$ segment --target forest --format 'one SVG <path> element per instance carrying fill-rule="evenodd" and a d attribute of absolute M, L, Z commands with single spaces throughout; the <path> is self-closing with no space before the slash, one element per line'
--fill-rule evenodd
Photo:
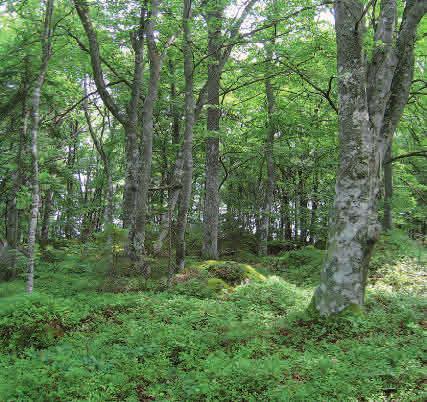
<path fill-rule="evenodd" d="M 427 233 L 427 42 L 427 0 L 0 0 L 0 401 L 423 401 L 427 399 L 425 360 Z"/>

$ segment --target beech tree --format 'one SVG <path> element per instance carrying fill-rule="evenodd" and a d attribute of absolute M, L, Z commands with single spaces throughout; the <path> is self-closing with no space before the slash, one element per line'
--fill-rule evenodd
<path fill-rule="evenodd" d="M 31 102 L 31 117 L 30 122 L 31 126 L 30 130 L 31 136 L 31 155 L 32 177 L 31 183 L 32 187 L 32 197 L 31 216 L 29 224 L 28 241 L 28 267 L 27 290 L 30 294 L 33 290 L 34 282 L 34 273 L 35 255 L 34 250 L 36 238 L 36 232 L 38 219 L 40 198 L 39 179 L 38 140 L 38 135 L 40 118 L 39 114 L 41 93 L 42 88 L 44 84 L 52 49 L 52 24 L 54 0 L 47 0 L 45 5 L 44 22 L 44 26 L 41 41 L 42 51 L 40 68 L 32 91 Z"/>
<path fill-rule="evenodd" d="M 366 32 L 365 17 L 369 7 L 357 0 L 337 0 L 335 4 L 335 24 L 337 47 L 337 68 L 339 83 L 339 121 L 340 161 L 337 176 L 333 215 L 329 234 L 327 254 L 321 277 L 321 282 L 315 293 L 314 299 L 317 310 L 322 314 L 337 313 L 347 308 L 363 306 L 364 301 L 370 256 L 381 229 L 378 217 L 378 200 L 380 189 L 380 176 L 387 151 L 391 145 L 393 135 L 407 102 L 412 81 L 414 64 L 414 49 L 417 27 L 427 10 L 427 3 L 421 0 L 407 1 L 397 33 L 398 11 L 396 0 L 381 0 L 378 20 L 373 27 L 374 43 L 372 49 L 367 48 L 365 40 Z"/>

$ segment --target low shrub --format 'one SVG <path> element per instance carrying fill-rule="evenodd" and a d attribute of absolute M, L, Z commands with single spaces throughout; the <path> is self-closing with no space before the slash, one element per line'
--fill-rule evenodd
<path fill-rule="evenodd" d="M 39 349 L 47 347 L 53 344 L 57 338 L 62 336 L 68 327 L 77 322 L 79 317 L 73 312 L 71 303 L 56 301 L 50 296 L 34 294 L 35 295 L 24 295 L 10 298 L 1 302 L 0 309 L 0 345 L 7 350 L 12 351 L 18 351 L 28 347 L 32 347 Z"/>

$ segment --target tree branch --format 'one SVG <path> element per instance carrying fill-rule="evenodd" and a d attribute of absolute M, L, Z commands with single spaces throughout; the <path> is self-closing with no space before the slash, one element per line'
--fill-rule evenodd
<path fill-rule="evenodd" d="M 423 157 L 427 158 L 427 150 L 422 150 L 420 151 L 416 151 L 400 155 L 399 155 L 388 160 L 384 162 L 384 164 L 388 164 L 401 159 L 411 157 Z"/>

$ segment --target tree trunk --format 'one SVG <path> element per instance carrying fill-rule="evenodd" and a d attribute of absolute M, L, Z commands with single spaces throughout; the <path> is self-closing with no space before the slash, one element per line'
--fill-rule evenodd
<path fill-rule="evenodd" d="M 299 202 L 299 227 L 300 229 L 299 240 L 301 244 L 305 244 L 307 239 L 307 215 L 308 211 L 307 206 L 307 198 L 305 186 L 305 178 L 301 169 L 298 172 L 298 188 L 299 198 L 298 196 Z"/>
<path fill-rule="evenodd" d="M 145 15 L 146 11 L 143 6 L 141 10 L 139 27 L 136 33 L 132 38 L 132 45 L 135 53 L 134 64 L 134 72 L 130 100 L 128 106 L 128 111 L 127 120 L 124 126 L 126 138 L 125 149 L 126 147 L 126 170 L 123 205 L 123 228 L 130 228 L 135 219 L 137 190 L 138 190 L 140 149 L 138 141 L 138 111 L 144 68 L 144 35 Z"/>
<path fill-rule="evenodd" d="M 157 101 L 161 68 L 164 54 L 159 54 L 154 36 L 155 23 L 158 13 L 158 0 L 152 0 L 152 5 L 151 14 L 146 27 L 146 33 L 150 66 L 150 73 L 148 85 L 148 91 L 144 101 L 142 116 L 142 124 L 143 148 L 141 158 L 141 168 L 138 192 L 136 200 L 136 212 L 135 223 L 132 227 L 129 234 L 129 256 L 135 263 L 140 271 L 147 276 L 150 269 L 145 259 L 146 250 L 145 247 L 145 233 L 149 188 L 151 181 L 152 151 L 153 145 L 154 122 L 153 119 L 154 107 Z"/>
<path fill-rule="evenodd" d="M 218 234 L 219 212 L 219 199 L 218 186 L 219 182 L 218 178 L 219 170 L 219 165 L 218 161 L 219 153 L 219 137 L 210 137 L 206 139 L 206 175 L 205 194 L 203 218 L 203 225 L 204 233 L 202 254 L 205 259 L 218 259 Z"/>
<path fill-rule="evenodd" d="M 123 210 L 122 214 L 123 228 L 127 229 L 130 228 L 135 218 L 136 198 L 138 187 L 139 165 L 139 149 L 137 129 L 136 125 L 125 125 L 125 132 L 126 142 L 125 146 L 126 158 L 126 165 L 125 180 L 123 198 Z"/>
<path fill-rule="evenodd" d="M 34 85 L 31 101 L 31 150 L 32 172 L 32 201 L 28 237 L 28 266 L 27 289 L 28 293 L 32 293 L 34 285 L 35 245 L 35 241 L 39 208 L 39 181 L 38 176 L 39 172 L 38 161 L 38 148 L 39 112 L 41 93 L 47 71 L 49 61 L 51 54 L 52 28 L 53 0 L 47 0 L 45 13 L 44 30 L 42 36 L 42 51 L 41 64 L 38 76 Z"/>
<path fill-rule="evenodd" d="M 366 60 L 363 47 L 363 17 L 365 13 L 363 2 L 356 0 L 338 0 L 335 5 L 335 23 L 337 43 L 337 58 L 339 81 L 339 97 L 340 163 L 337 176 L 334 209 L 330 230 L 327 255 L 321 276 L 321 282 L 314 295 L 314 305 L 322 315 L 337 313 L 347 308 L 363 306 L 368 272 L 368 266 L 372 250 L 380 231 L 377 210 L 377 202 L 379 190 L 379 176 L 386 151 L 387 139 L 384 128 L 389 113 L 395 121 L 399 120 L 407 99 L 403 103 L 399 94 L 395 93 L 393 84 L 400 73 L 410 75 L 410 69 L 400 67 L 406 63 L 408 59 L 413 60 L 413 50 L 417 25 L 427 10 L 427 4 L 422 1 L 407 1 L 396 46 L 393 46 L 393 36 L 397 13 L 396 0 L 383 0 L 374 39 L 374 47 L 369 64 Z M 405 88 L 405 93 L 409 93 L 409 88 Z"/>
<path fill-rule="evenodd" d="M 314 180 L 312 193 L 311 200 L 311 205 L 310 228 L 309 233 L 310 237 L 310 243 L 314 244 L 315 243 L 316 235 L 317 218 L 318 200 L 318 173 L 317 168 L 314 173 Z"/>
<path fill-rule="evenodd" d="M 65 229 L 65 235 L 67 239 L 71 239 L 73 236 L 74 227 L 73 223 L 74 209 L 74 196 L 73 192 L 74 184 L 74 178 L 73 174 L 76 157 L 76 152 L 78 136 L 78 131 L 79 129 L 77 120 L 71 123 L 71 128 L 72 132 L 71 134 L 72 144 L 70 144 L 68 148 L 67 165 L 67 169 L 69 170 L 69 174 L 67 175 L 66 184 L 67 195 L 66 198 L 66 211 L 65 218 L 66 216 Z M 89 180 L 87 180 L 85 184 L 87 195 L 87 188 L 89 184 Z M 88 202 L 85 198 L 85 204 Z"/>
<path fill-rule="evenodd" d="M 191 19 L 191 0 L 184 0 L 183 22 L 184 40 L 184 47 L 183 51 L 184 55 L 185 94 L 185 123 L 183 153 L 183 167 L 182 188 L 180 193 L 176 233 L 176 269 L 179 273 L 184 267 L 185 261 L 185 234 L 187 223 L 187 218 L 191 200 L 193 168 L 192 143 L 193 143 L 193 128 L 195 120 L 195 105 L 193 91 L 193 58 L 191 46 L 192 41 L 191 29 L 189 20 Z"/>
<path fill-rule="evenodd" d="M 393 191 L 392 168 L 392 163 L 385 163 L 384 166 L 384 212 L 383 229 L 386 231 L 392 229 L 392 199 Z M 392 156 L 391 149 L 389 145 L 385 154 L 385 160 L 390 160 Z"/>
<path fill-rule="evenodd" d="M 205 259 L 218 259 L 218 235 L 219 213 L 219 140 L 220 118 L 219 99 L 220 79 L 221 73 L 220 66 L 221 52 L 220 54 L 221 38 L 221 32 L 223 13 L 223 5 L 217 0 L 213 0 L 211 5 L 212 9 L 208 13 L 208 51 L 209 57 L 207 90 L 208 100 L 207 123 L 208 136 L 205 143 L 206 156 L 205 171 L 206 180 L 205 191 L 205 198 L 203 218 L 203 225 L 204 233 L 202 254 Z"/>

